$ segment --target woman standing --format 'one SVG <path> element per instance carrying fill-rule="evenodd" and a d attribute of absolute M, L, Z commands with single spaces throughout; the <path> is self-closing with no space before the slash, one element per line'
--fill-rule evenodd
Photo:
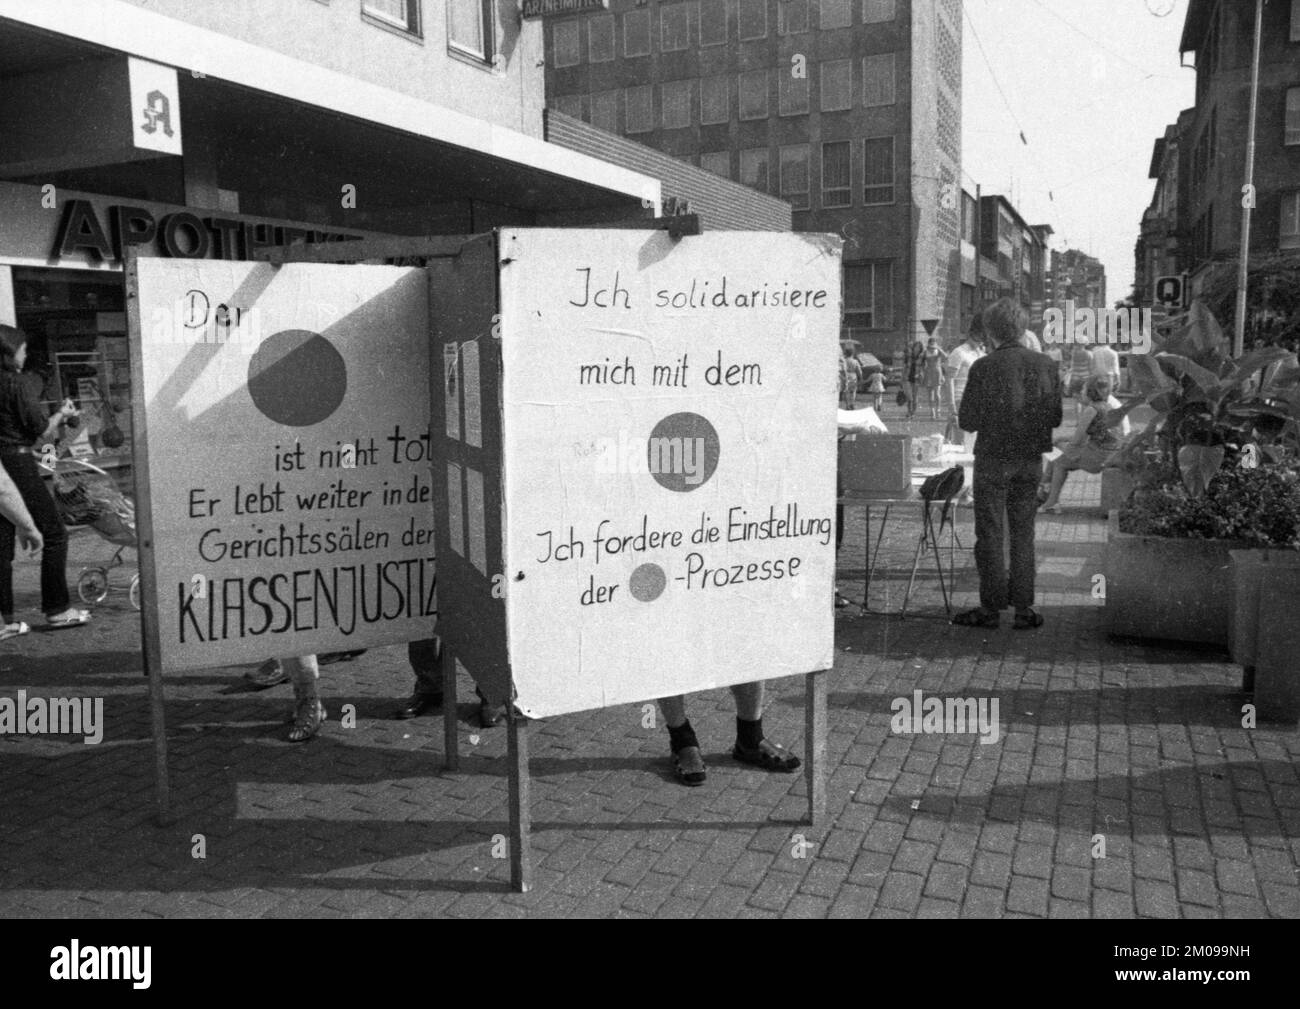
<path fill-rule="evenodd" d="M 909 419 L 915 415 L 917 407 L 917 399 L 922 384 L 924 361 L 924 346 L 918 341 L 911 341 L 906 355 L 905 372 L 908 399 L 907 408 L 907 415 Z"/>
<path fill-rule="evenodd" d="M 932 420 L 938 420 L 939 391 L 943 381 L 943 368 L 945 359 L 936 337 L 930 337 L 922 358 L 922 371 L 923 381 L 930 407 Z"/>
<path fill-rule="evenodd" d="M 13 327 L 0 324 L 0 464 L 6 469 L 44 542 L 41 560 L 41 596 L 48 629 L 57 629 L 80 626 L 90 618 L 88 612 L 70 607 L 70 595 L 66 579 L 67 533 L 55 505 L 39 474 L 32 446 L 53 436 L 66 419 L 79 413 L 70 399 L 48 420 L 33 391 L 20 375 L 27 353 L 25 333 Z M 28 625 L 14 620 L 12 572 L 16 530 L 13 523 L 0 516 L 0 617 L 4 622 L 0 636 L 9 637 L 26 632 Z"/>

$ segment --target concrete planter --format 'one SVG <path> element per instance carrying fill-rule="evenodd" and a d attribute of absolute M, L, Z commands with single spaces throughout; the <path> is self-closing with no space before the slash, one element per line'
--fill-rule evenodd
<path fill-rule="evenodd" d="M 1243 666 L 1243 690 L 1254 693 L 1257 711 L 1261 719 L 1294 722 L 1300 717 L 1300 627 L 1295 618 L 1300 611 L 1300 551 L 1271 549 L 1231 550 L 1231 597 L 1232 617 L 1229 627 L 1229 649 L 1234 661 Z"/>
<path fill-rule="evenodd" d="M 1118 531 L 1118 509 L 1109 513 L 1108 539 L 1105 556 L 1106 598 L 1105 626 L 1109 634 L 1149 639 L 1212 644 L 1227 648 L 1230 622 L 1230 550 L 1246 548 L 1246 544 L 1236 541 L 1170 538 L 1129 534 Z"/>

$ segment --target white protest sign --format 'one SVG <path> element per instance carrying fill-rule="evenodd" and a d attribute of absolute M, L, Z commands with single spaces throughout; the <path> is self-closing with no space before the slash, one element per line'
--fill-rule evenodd
<path fill-rule="evenodd" d="M 713 233 L 675 240 L 660 230 L 503 230 L 500 240 L 508 642 L 518 708 L 528 716 L 540 717 L 829 668 L 833 657 L 837 355 L 840 309 L 840 252 L 836 240 L 785 233 Z"/>
<path fill-rule="evenodd" d="M 431 507 L 426 279 L 422 269 L 396 267 L 139 259 L 139 342 L 147 423 L 148 481 L 158 599 L 156 603 L 163 669 L 184 669 L 413 640 L 431 634 L 436 610 Z"/>

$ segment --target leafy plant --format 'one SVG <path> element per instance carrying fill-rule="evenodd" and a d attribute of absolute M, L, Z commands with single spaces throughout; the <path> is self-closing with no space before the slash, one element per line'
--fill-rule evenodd
<path fill-rule="evenodd" d="M 1234 540 L 1250 547 L 1300 548 L 1300 476 L 1293 465 L 1270 463 L 1251 468 L 1237 467 L 1223 469 L 1209 481 L 1203 493 L 1194 494 L 1182 481 L 1138 488 L 1119 517 L 1122 532 L 1166 537 Z"/>

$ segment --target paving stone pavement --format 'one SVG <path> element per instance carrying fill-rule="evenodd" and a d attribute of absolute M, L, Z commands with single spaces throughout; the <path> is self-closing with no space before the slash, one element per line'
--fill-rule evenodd
<path fill-rule="evenodd" d="M 1047 624 L 1034 632 L 958 628 L 947 624 L 933 571 L 923 568 L 908 619 L 841 609 L 829 689 L 828 819 L 807 827 L 803 775 L 768 775 L 730 760 L 734 710 L 727 690 L 695 695 L 690 707 L 710 768 L 706 786 L 685 790 L 672 777 L 664 728 L 648 728 L 647 708 L 627 706 L 531 723 L 535 889 L 512 893 L 500 843 L 508 831 L 504 729 L 481 730 L 469 702 L 460 707 L 461 771 L 443 772 L 440 718 L 392 721 L 390 711 L 411 686 L 403 648 L 383 648 L 322 670 L 322 692 L 331 717 L 319 738 L 303 746 L 283 741 L 289 687 L 249 694 L 239 684 L 244 667 L 168 675 L 166 701 L 175 823 L 161 829 L 152 823 L 152 755 L 136 613 L 126 600 L 127 569 L 86 629 L 28 636 L 0 644 L 0 695 L 102 696 L 107 727 L 98 746 L 70 737 L 0 735 L 0 915 L 88 917 L 422 916 L 787 917 L 1300 917 L 1300 737 L 1293 726 L 1241 727 L 1240 670 L 1222 654 L 1106 639 L 1092 589 L 1107 531 L 1096 507 L 1100 478 L 1075 475 L 1061 516 L 1038 518 L 1039 599 Z M 1000 734 L 994 743 L 972 734 L 897 734 L 891 730 L 892 703 L 917 691 L 998 702 Z M 916 508 L 894 514 L 872 590 L 873 611 L 898 610 L 919 523 Z M 803 687 L 795 678 L 771 682 L 768 734 L 802 751 Z M 862 513 L 850 510 L 839 589 L 859 600 L 862 580 Z M 956 604 L 973 605 L 976 583 L 969 548 L 956 551 Z M 36 568 L 21 561 L 16 574 L 20 603 L 35 611 Z M 70 569 L 112 550 L 78 531 Z M 957 520 L 963 547 L 973 544 L 969 508 Z M 339 722 L 351 704 L 356 726 Z M 206 858 L 192 857 L 201 834 Z"/>

